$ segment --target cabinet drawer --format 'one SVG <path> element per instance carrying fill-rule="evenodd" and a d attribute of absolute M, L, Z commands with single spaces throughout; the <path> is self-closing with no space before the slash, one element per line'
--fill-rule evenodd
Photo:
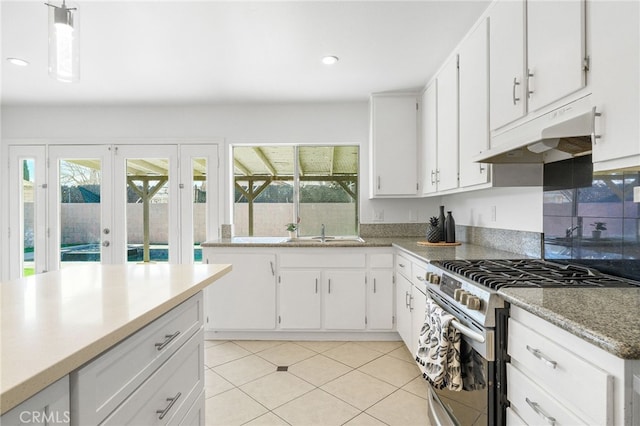
<path fill-rule="evenodd" d="M 375 253 L 369 255 L 370 263 L 371 268 L 392 268 L 394 264 L 393 259 L 393 253 Z"/>
<path fill-rule="evenodd" d="M 79 425 L 99 423 L 119 405 L 202 326 L 202 292 L 200 292 L 84 366 L 70 374 L 72 407 L 83 407 L 78 412 L 74 412 L 72 417 L 78 420 Z"/>
<path fill-rule="evenodd" d="M 404 257 L 397 255 L 395 261 L 395 270 L 401 274 L 410 281 L 412 280 L 412 262 L 408 259 Z"/>
<path fill-rule="evenodd" d="M 280 267 L 287 268 L 366 268 L 366 256 L 364 253 L 346 252 L 342 252 L 337 248 L 332 248 L 331 251 L 337 254 L 321 254 L 311 249 L 305 249 L 305 253 L 283 253 L 280 257 Z"/>
<path fill-rule="evenodd" d="M 549 391 L 551 395 L 564 403 L 569 403 L 574 411 L 595 424 L 610 424 L 613 401 L 613 378 L 604 371 L 565 348 L 541 335 L 510 317 L 509 322 L 508 350 L 513 363 L 517 363 L 530 378 Z"/>
<path fill-rule="evenodd" d="M 555 399 L 530 380 L 519 370 L 510 364 L 507 364 L 507 394 L 511 407 L 524 422 L 531 425 L 541 425 L 552 424 L 558 426 L 569 425 L 573 426 L 587 424 L 569 411 Z"/>
<path fill-rule="evenodd" d="M 411 280 L 414 285 L 424 291 L 426 290 L 425 285 L 426 287 L 426 275 L 427 273 L 426 264 L 412 263 L 412 275 Z"/>
<path fill-rule="evenodd" d="M 196 400 L 201 394 L 204 387 L 204 332 L 202 326 L 198 333 L 194 335 L 159 369 L 104 421 L 101 425 L 151 425 L 180 424 Z"/>

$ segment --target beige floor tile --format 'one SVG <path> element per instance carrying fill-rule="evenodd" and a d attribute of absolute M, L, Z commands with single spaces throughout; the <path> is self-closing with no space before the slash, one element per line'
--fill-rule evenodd
<path fill-rule="evenodd" d="M 428 389 L 429 385 L 425 379 L 421 375 L 419 376 L 402 387 L 402 389 L 421 397 L 428 400 Z"/>
<path fill-rule="evenodd" d="M 349 342 L 325 352 L 322 354 L 331 358 L 354 368 L 356 368 L 383 355 L 380 352 L 372 350 L 353 342 Z"/>
<path fill-rule="evenodd" d="M 284 342 L 280 341 L 276 341 L 266 340 L 263 341 L 259 340 L 249 340 L 245 341 L 234 341 L 234 343 L 243 348 L 253 353 L 257 353 L 276 346 L 283 344 Z"/>
<path fill-rule="evenodd" d="M 403 344 L 402 346 L 388 353 L 390 356 L 409 362 L 415 362 L 415 358 L 410 352 L 407 347 Z"/>
<path fill-rule="evenodd" d="M 232 342 L 225 342 L 225 343 L 207 348 L 204 352 L 205 354 L 205 365 L 209 367 L 213 367 L 241 358 L 250 355 L 251 353 Z"/>
<path fill-rule="evenodd" d="M 315 355 L 315 352 L 292 342 L 287 342 L 282 344 L 260 352 L 257 355 L 278 366 L 289 366 Z"/>
<path fill-rule="evenodd" d="M 321 389 L 362 410 L 364 410 L 368 408 L 389 395 L 398 388 L 364 373 L 354 370 L 322 386 Z"/>
<path fill-rule="evenodd" d="M 244 426 L 288 426 L 289 424 L 282 419 L 271 412 L 269 412 L 245 424 Z"/>
<path fill-rule="evenodd" d="M 225 340 L 205 340 L 204 348 L 206 349 L 210 347 L 219 345 L 225 343 L 229 342 Z"/>
<path fill-rule="evenodd" d="M 304 394 L 314 389 L 314 386 L 288 372 L 275 372 L 261 378 L 245 384 L 239 388 L 257 401 L 271 410 Z"/>
<path fill-rule="evenodd" d="M 318 353 L 321 353 L 334 348 L 342 345 L 347 342 L 341 341 L 297 341 L 296 343 L 304 347 L 314 351 Z"/>
<path fill-rule="evenodd" d="M 359 368 L 358 370 L 391 384 L 397 387 L 401 387 L 408 383 L 419 375 L 419 370 L 415 363 L 411 363 L 386 355 L 383 356 L 368 363 Z"/>
<path fill-rule="evenodd" d="M 366 413 L 392 426 L 425 426 L 430 425 L 428 418 L 428 411 L 427 402 L 423 399 L 413 394 L 400 389 L 367 410 Z"/>
<path fill-rule="evenodd" d="M 397 349 L 402 345 L 404 348 L 404 343 L 400 341 L 367 341 L 359 342 L 359 341 L 354 343 L 356 343 L 367 348 L 383 353 L 388 353 Z"/>
<path fill-rule="evenodd" d="M 234 385 L 225 379 L 221 376 L 206 367 L 204 374 L 205 380 L 205 397 L 208 398 L 229 390 L 235 387 Z"/>
<path fill-rule="evenodd" d="M 347 373 L 352 370 L 352 368 L 323 355 L 317 355 L 289 367 L 289 372 L 316 386 L 320 386 Z"/>
<path fill-rule="evenodd" d="M 385 423 L 365 413 L 361 413 L 361 414 L 352 419 L 343 425 L 345 426 L 385 426 Z"/>
<path fill-rule="evenodd" d="M 240 386 L 244 384 L 269 374 L 276 371 L 276 366 L 261 358 L 255 355 L 251 355 L 213 368 L 212 370 L 236 386 Z"/>
<path fill-rule="evenodd" d="M 206 424 L 212 426 L 218 425 L 227 426 L 241 425 L 258 417 L 266 413 L 268 410 L 238 389 L 236 388 L 210 398 L 205 401 L 205 416 Z"/>
<path fill-rule="evenodd" d="M 317 425 L 322 426 L 341 425 L 353 418 L 361 412 L 358 409 L 321 390 L 316 389 L 274 410 L 274 413 L 292 425 L 309 426 Z"/>

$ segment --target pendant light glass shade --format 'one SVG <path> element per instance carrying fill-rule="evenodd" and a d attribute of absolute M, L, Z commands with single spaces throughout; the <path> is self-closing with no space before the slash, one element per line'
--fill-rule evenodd
<path fill-rule="evenodd" d="M 59 6 L 48 3 L 45 4 L 49 7 L 48 30 L 48 51 L 49 49 L 48 72 L 51 77 L 63 82 L 75 82 L 79 81 L 80 70 L 79 53 L 79 26 L 78 11 L 76 7 L 71 7 L 63 0 L 63 4 Z"/>

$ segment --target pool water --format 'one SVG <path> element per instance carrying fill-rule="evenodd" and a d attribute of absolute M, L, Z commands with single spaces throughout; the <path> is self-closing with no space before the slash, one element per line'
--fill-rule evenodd
<path fill-rule="evenodd" d="M 92 262 L 100 262 L 100 244 L 84 244 L 86 245 L 68 246 L 61 249 L 61 261 Z M 155 245 L 150 248 L 150 261 L 168 261 L 168 247 Z M 143 249 L 142 245 L 129 245 L 127 248 L 127 257 L 128 261 L 134 262 L 143 260 Z M 194 247 L 194 262 L 201 262 L 202 258 L 202 249 L 199 247 Z"/>

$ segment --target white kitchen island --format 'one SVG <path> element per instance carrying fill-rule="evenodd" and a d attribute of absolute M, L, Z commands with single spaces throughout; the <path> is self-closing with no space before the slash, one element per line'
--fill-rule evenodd
<path fill-rule="evenodd" d="M 99 363 L 119 365 L 126 369 L 137 362 L 146 367 L 133 372 L 133 377 L 120 377 L 114 369 L 106 378 L 93 375 L 93 381 L 103 389 L 109 385 L 99 380 L 122 381 L 127 386 L 114 386 L 117 391 L 105 398 L 105 404 L 99 401 L 102 390 L 89 398 L 100 404 L 93 412 L 112 416 L 105 407 L 120 405 L 118 411 L 128 402 L 140 400 L 140 391 L 148 381 L 151 386 L 159 372 L 183 351 L 187 358 L 186 348 L 197 355 L 202 346 L 202 290 L 232 269 L 230 265 L 129 264 L 125 265 L 90 265 L 74 267 L 1 283 L 1 317 L 0 412 L 3 424 L 12 424 L 11 419 L 24 412 L 18 422 L 30 423 L 39 406 L 48 406 L 42 395 L 54 389 L 54 399 L 71 401 L 63 412 L 55 413 L 57 422 L 79 424 L 72 416 L 88 407 L 73 406 L 87 398 L 85 392 L 74 396 L 75 388 L 85 386 L 92 370 Z M 150 342 L 152 348 L 145 354 L 132 352 L 144 341 Z"/>

